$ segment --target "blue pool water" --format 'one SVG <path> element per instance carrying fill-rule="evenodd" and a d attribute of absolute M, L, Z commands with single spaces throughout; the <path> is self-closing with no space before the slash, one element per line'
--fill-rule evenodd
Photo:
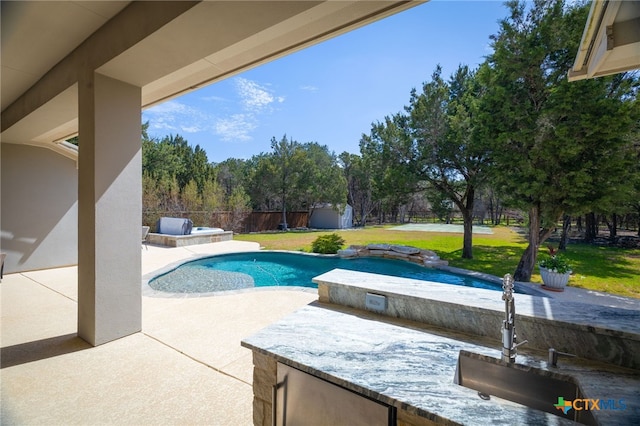
<path fill-rule="evenodd" d="M 318 256 L 299 253 L 262 251 L 264 252 L 235 253 L 214 256 L 186 263 L 173 270 L 150 281 L 149 286 L 155 290 L 176 293 L 200 293 L 270 286 L 297 286 L 317 288 L 316 284 L 312 282 L 312 278 L 337 268 L 458 285 L 495 290 L 501 290 L 501 285 L 478 279 L 424 267 L 407 261 L 379 258 L 352 258 L 348 259 L 330 256 Z"/>

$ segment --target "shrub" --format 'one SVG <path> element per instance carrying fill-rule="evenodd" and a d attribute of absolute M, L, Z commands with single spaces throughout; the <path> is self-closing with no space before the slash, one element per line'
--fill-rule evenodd
<path fill-rule="evenodd" d="M 314 253 L 329 254 L 334 254 L 338 252 L 343 246 L 345 244 L 345 240 L 336 233 L 331 234 L 323 235 L 315 239 L 312 243 L 312 250 Z"/>

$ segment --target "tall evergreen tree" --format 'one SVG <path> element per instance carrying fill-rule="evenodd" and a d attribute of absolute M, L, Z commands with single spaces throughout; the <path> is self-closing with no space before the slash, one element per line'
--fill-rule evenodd
<path fill-rule="evenodd" d="M 389 213 L 395 219 L 401 206 L 406 204 L 417 189 L 418 179 L 412 171 L 410 160 L 411 156 L 411 140 L 408 129 L 409 119 L 404 115 L 399 113 L 392 116 L 385 117 L 384 121 L 373 123 L 369 135 L 362 135 L 360 142 L 360 150 L 363 161 L 373 172 L 371 178 L 373 198 L 378 201 L 381 210 L 379 214 L 381 220 L 384 213 Z"/>
<path fill-rule="evenodd" d="M 488 92 L 482 99 L 482 121 L 491 146 L 492 178 L 494 185 L 508 204 L 528 212 L 529 220 L 528 244 L 513 275 L 516 280 L 529 281 L 536 262 L 539 246 L 551 235 L 563 213 L 570 213 L 582 206 L 603 199 L 595 192 L 615 190 L 605 181 L 597 181 L 596 177 L 607 168 L 612 179 L 619 179 L 614 170 L 621 164 L 612 156 L 618 141 L 628 130 L 629 113 L 619 96 L 611 105 L 598 89 L 610 84 L 610 78 L 568 83 L 566 76 L 575 56 L 588 10 L 586 5 L 566 5 L 563 1 L 537 0 L 533 2 L 508 1 L 511 16 L 501 21 L 499 34 L 492 36 L 494 52 L 488 57 L 488 66 L 481 75 Z M 593 122 L 599 113 L 612 122 L 607 128 Z"/>
<path fill-rule="evenodd" d="M 271 141 L 272 154 L 270 165 L 275 179 L 273 183 L 280 200 L 282 215 L 282 227 L 286 230 L 288 225 L 286 217 L 287 207 L 298 194 L 300 189 L 298 183 L 302 169 L 302 157 L 300 144 L 292 139 L 287 139 L 286 134 L 279 142 L 274 137 Z"/>
<path fill-rule="evenodd" d="M 345 178 L 338 164 L 336 155 L 328 149 L 327 145 L 321 145 L 315 142 L 301 144 L 301 148 L 304 154 L 302 157 L 303 164 L 301 169 L 299 185 L 301 186 L 302 203 L 308 209 L 310 221 L 315 208 L 320 204 L 330 204 L 335 209 L 343 209 L 347 200 L 347 190 Z"/>
<path fill-rule="evenodd" d="M 372 182 L 375 171 L 372 167 L 368 166 L 363 158 L 356 154 L 352 154 L 344 152 L 338 157 L 347 183 L 347 201 L 353 208 L 355 221 L 365 227 L 367 218 L 374 206 L 372 190 Z"/>
<path fill-rule="evenodd" d="M 420 93 L 413 89 L 411 95 L 410 106 L 406 108 L 411 118 L 410 129 L 413 140 L 411 164 L 419 179 L 427 181 L 430 188 L 439 193 L 436 198 L 440 203 L 444 200 L 451 200 L 462 214 L 464 230 L 462 258 L 472 258 L 473 213 L 476 192 L 486 179 L 488 150 L 478 130 L 478 103 L 482 96 L 484 90 L 468 67 L 461 65 L 451 76 L 447 83 L 442 77 L 439 65 L 435 70 L 430 81 L 424 84 Z"/>

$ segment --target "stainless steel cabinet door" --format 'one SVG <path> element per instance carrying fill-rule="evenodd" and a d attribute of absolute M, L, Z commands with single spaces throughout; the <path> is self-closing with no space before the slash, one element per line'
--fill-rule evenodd
<path fill-rule="evenodd" d="M 274 390 L 275 403 L 274 424 L 278 426 L 354 426 L 395 425 L 395 409 L 390 406 L 380 403 L 291 367 L 278 363 L 277 370 L 277 384 Z"/>

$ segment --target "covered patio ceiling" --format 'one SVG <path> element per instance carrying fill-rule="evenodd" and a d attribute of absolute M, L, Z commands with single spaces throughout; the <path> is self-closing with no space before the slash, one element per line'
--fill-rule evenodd
<path fill-rule="evenodd" d="M 81 73 L 91 69 L 101 74 L 142 88 L 142 108 L 146 108 L 280 57 L 417 5 L 424 1 L 286 1 L 2 1 L 1 92 L 1 142 L 44 146 L 65 153 L 58 144 L 78 132 L 78 94 L 77 83 Z"/>
<path fill-rule="evenodd" d="M 593 0 L 573 68 L 569 72 L 569 81 L 572 81 L 609 75 L 632 70 L 640 68 L 640 1 L 613 1 Z"/>

